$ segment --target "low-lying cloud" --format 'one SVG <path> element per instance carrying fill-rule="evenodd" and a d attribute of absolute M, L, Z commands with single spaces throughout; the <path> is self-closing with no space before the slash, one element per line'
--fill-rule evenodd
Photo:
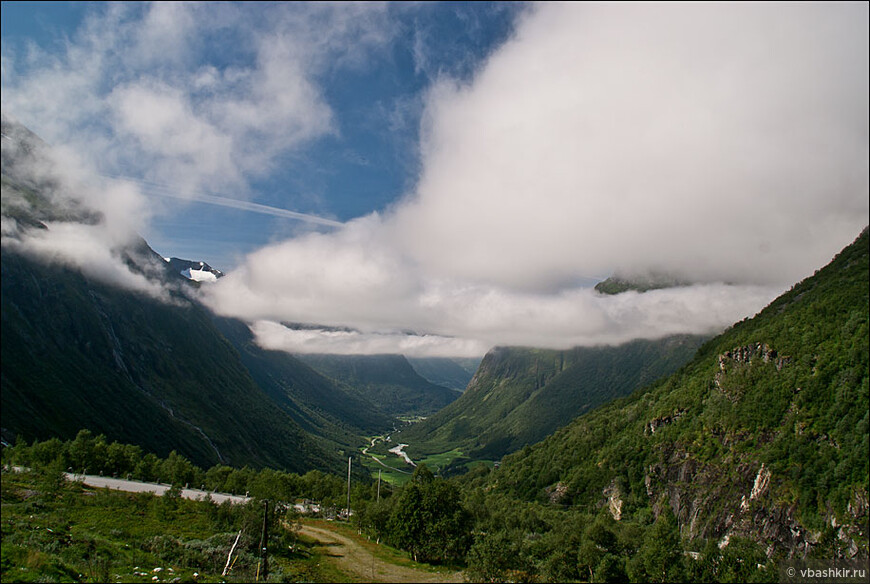
<path fill-rule="evenodd" d="M 45 222 L 46 229 L 28 230 L 22 233 L 16 226 L 7 226 L 10 220 L 5 217 L 2 241 L 3 246 L 46 262 L 69 266 L 79 271 L 86 276 L 113 286 L 143 294 L 164 302 L 172 302 L 171 298 L 159 281 L 133 271 L 123 260 L 119 249 L 112 246 L 112 235 L 107 232 L 104 224 L 94 225 L 66 222 L 57 223 Z"/>
<path fill-rule="evenodd" d="M 481 345 L 514 344 L 554 347 L 611 343 L 681 332 L 712 333 L 756 312 L 783 290 L 826 263 L 868 223 L 868 32 L 867 5 L 639 5 L 555 4 L 539 4 L 519 21 L 514 37 L 495 53 L 467 86 L 444 78 L 430 89 L 424 121 L 422 172 L 415 191 L 387 213 L 358 220 L 331 234 L 308 236 L 273 245 L 249 256 L 244 266 L 210 290 L 210 301 L 217 311 L 253 319 L 291 320 L 353 326 L 368 332 L 407 329 L 475 341 Z M 645 274 L 651 271 L 698 283 L 689 287 L 605 297 L 577 285 L 603 273 Z M 280 336 L 296 351 L 338 343 L 282 330 Z"/>
<path fill-rule="evenodd" d="M 357 331 L 339 331 L 323 329 L 295 329 L 270 321 L 256 321 L 250 327 L 258 344 L 265 349 L 278 350 L 293 353 L 317 353 L 353 355 L 366 354 L 402 354 L 409 357 L 472 357 L 482 355 L 489 347 L 477 341 L 433 335 L 423 335 L 392 333 L 364 333 Z"/>

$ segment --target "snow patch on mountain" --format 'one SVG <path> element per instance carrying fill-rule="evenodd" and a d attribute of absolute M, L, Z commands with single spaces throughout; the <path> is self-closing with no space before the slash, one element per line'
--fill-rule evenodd
<path fill-rule="evenodd" d="M 213 282 L 217 280 L 217 275 L 205 269 L 197 270 L 192 268 L 188 268 L 180 272 L 185 278 L 199 282 Z"/>
<path fill-rule="evenodd" d="M 221 271 L 204 262 L 187 260 L 172 257 L 165 260 L 169 263 L 170 268 L 176 270 L 179 274 L 188 279 L 199 282 L 214 282 L 225 274 Z"/>

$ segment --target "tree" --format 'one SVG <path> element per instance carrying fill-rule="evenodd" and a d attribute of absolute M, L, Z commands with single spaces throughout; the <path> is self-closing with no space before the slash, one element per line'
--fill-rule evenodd
<path fill-rule="evenodd" d="M 443 479 L 436 479 L 425 465 L 420 465 L 409 482 L 398 495 L 387 526 L 392 542 L 409 552 L 415 560 L 435 562 L 456 561 L 463 559 L 471 543 L 471 516 L 462 505 L 459 491 L 456 486 Z"/>
<path fill-rule="evenodd" d="M 669 505 L 665 504 L 661 513 L 654 524 L 647 532 L 637 555 L 630 564 L 632 580 L 655 582 L 672 582 L 685 580 L 686 573 L 678 524 L 676 519 Z"/>
<path fill-rule="evenodd" d="M 497 531 L 490 533 L 480 534 L 475 537 L 474 543 L 469 550 L 467 556 L 467 575 L 470 581 L 479 582 L 501 582 L 506 581 L 511 573 L 515 573 L 522 570 L 521 559 L 524 555 L 522 548 L 522 535 L 516 532 Z"/>
<path fill-rule="evenodd" d="M 607 552 L 601 559 L 595 569 L 591 582 L 598 583 L 616 583 L 628 581 L 628 576 L 625 570 L 624 562 L 623 558 Z"/>
<path fill-rule="evenodd" d="M 69 451 L 70 462 L 76 472 L 81 472 L 88 469 L 95 472 L 96 463 L 94 456 L 94 439 L 93 434 L 88 430 L 84 429 L 79 431 L 75 439 L 70 443 L 68 453 Z"/>
<path fill-rule="evenodd" d="M 752 582 L 775 581 L 778 576 L 778 571 L 772 567 L 768 566 L 768 559 L 763 549 L 750 540 L 738 537 L 731 537 L 727 545 L 720 549 L 715 540 L 708 541 L 699 559 L 690 565 L 690 575 L 692 580 L 701 581 L 734 582 Z"/>
<path fill-rule="evenodd" d="M 605 516 L 600 516 L 584 531 L 582 540 L 577 555 L 577 559 L 580 569 L 592 580 L 597 569 L 607 555 L 618 556 L 620 551 L 617 539 L 612 527 L 613 520 L 609 513 Z"/>
<path fill-rule="evenodd" d="M 169 453 L 168 458 L 163 461 L 160 468 L 161 478 L 165 481 L 173 484 L 184 485 L 195 482 L 196 474 L 194 465 L 174 450 Z"/>

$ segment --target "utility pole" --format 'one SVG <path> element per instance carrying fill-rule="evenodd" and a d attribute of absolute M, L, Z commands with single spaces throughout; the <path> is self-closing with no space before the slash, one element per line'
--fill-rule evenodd
<path fill-rule="evenodd" d="M 378 479 L 377 488 L 377 499 L 375 500 L 379 501 L 380 492 L 381 476 L 381 470 L 379 469 Z"/>
<path fill-rule="evenodd" d="M 261 539 L 260 549 L 263 567 L 262 572 L 263 580 L 266 581 L 268 577 L 267 548 L 268 540 L 268 513 L 269 503 L 267 499 L 264 503 L 264 512 L 263 527 Z M 256 580 L 259 581 L 260 571 L 258 562 L 258 570 Z"/>
<path fill-rule="evenodd" d="M 348 459 L 348 465 L 347 488 L 347 499 L 346 516 L 349 522 L 350 516 L 350 491 L 351 469 L 351 463 L 352 459 L 350 456 Z"/>

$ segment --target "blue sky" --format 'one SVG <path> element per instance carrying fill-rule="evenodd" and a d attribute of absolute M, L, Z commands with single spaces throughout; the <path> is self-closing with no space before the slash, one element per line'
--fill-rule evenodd
<path fill-rule="evenodd" d="M 319 216 L 343 222 L 387 207 L 414 187 L 420 168 L 418 144 L 424 94 L 435 80 L 445 76 L 467 83 L 483 60 L 511 34 L 515 17 L 525 9 L 521 3 L 454 3 L 371 7 L 373 31 L 351 31 L 345 40 L 350 46 L 335 49 L 330 56 L 334 61 L 318 65 L 312 76 L 334 118 L 331 129 L 307 141 L 304 148 L 290 148 L 276 154 L 270 172 L 246 175 L 243 192 L 215 185 L 200 192 Z M 178 199 L 161 199 L 160 207 L 168 207 L 150 222 L 144 235 L 160 253 L 207 261 L 225 270 L 233 269 L 244 254 L 301 228 L 297 220 Z M 63 57 L 68 43 L 82 42 L 83 20 L 104 18 L 103 26 L 110 26 L 105 4 L 88 2 L 3 2 L 2 37 L 4 55 L 14 55 L 17 75 L 28 76 L 30 52 L 45 52 L 35 67 L 44 67 L 46 56 Z M 270 30 L 266 22 L 277 8 L 248 2 L 236 7 L 251 21 L 247 26 L 212 25 L 203 28 L 186 66 L 190 73 L 207 64 L 220 70 L 240 64 L 255 67 L 256 51 L 251 46 L 257 33 Z M 120 166 L 104 170 L 109 175 L 142 179 L 141 169 Z M 135 4 L 121 20 L 126 24 L 141 22 L 149 8 Z M 347 58 L 353 51 L 354 35 L 378 37 L 362 43 L 359 58 Z M 161 65 L 131 67 L 128 74 L 149 74 Z M 22 121 L 40 134 L 41 120 L 36 116 Z M 322 24 L 340 17 L 324 14 L 307 17 Z M 151 193 L 172 191 L 171 182 Z M 11 116 L 22 115 L 9 108 Z"/>
<path fill-rule="evenodd" d="M 200 292 L 213 311 L 247 320 L 261 345 L 292 352 L 398 352 L 417 355 L 479 355 L 494 345 L 561 347 L 615 343 L 676 333 L 714 333 L 756 312 L 782 291 L 830 261 L 870 220 L 868 3 L 123 3 L 32 6 L 2 3 L 2 107 L 54 146 L 53 168 L 77 196 L 106 217 L 96 226 L 58 225 L 8 241 L 4 222 L 4 245 L 23 245 L 50 261 L 63 261 L 147 294 L 161 295 L 120 263 L 118 250 L 138 232 L 161 254 L 206 261 L 230 274 Z M 601 297 L 590 286 L 609 275 L 665 274 L 695 285 L 640 294 Z M 288 330 L 283 321 L 352 328 Z"/>

